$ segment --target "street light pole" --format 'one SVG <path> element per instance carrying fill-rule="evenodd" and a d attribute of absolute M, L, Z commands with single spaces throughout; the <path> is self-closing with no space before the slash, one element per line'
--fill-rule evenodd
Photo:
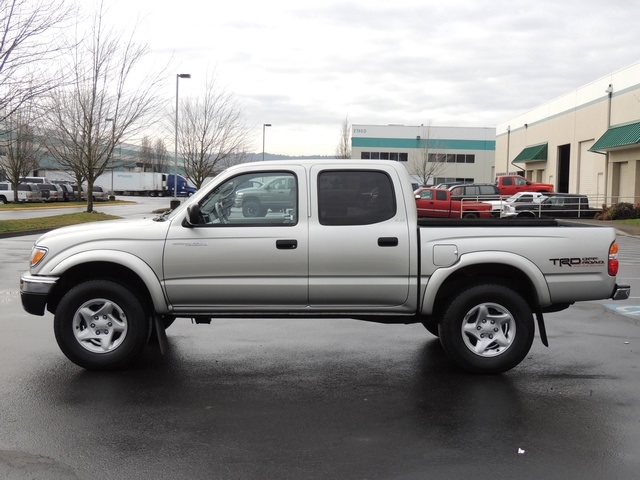
<path fill-rule="evenodd" d="M 191 78 L 191 74 L 176 74 L 176 95 L 175 118 L 175 124 L 174 165 L 174 202 L 177 202 L 177 186 L 178 164 L 178 107 L 179 79 L 184 78 L 188 79 Z M 176 208 L 173 205 L 172 208 Z"/>
<path fill-rule="evenodd" d="M 271 124 L 263 124 L 263 140 L 262 157 L 262 161 L 264 161 L 265 149 L 265 131 L 266 127 L 271 127 Z"/>
<path fill-rule="evenodd" d="M 113 156 L 113 152 L 115 151 L 115 118 L 106 118 L 105 121 L 107 122 L 111 122 L 112 130 L 111 140 L 113 145 L 111 155 L 111 190 L 113 193 L 114 181 L 114 172 L 115 164 Z"/>

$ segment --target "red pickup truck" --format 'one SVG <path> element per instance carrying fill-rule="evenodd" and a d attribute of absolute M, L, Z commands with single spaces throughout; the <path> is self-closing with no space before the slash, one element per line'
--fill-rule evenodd
<path fill-rule="evenodd" d="M 519 175 L 505 175 L 496 177 L 496 185 L 498 188 L 500 195 L 505 196 L 510 196 L 521 191 L 534 192 L 553 192 L 553 185 L 545 183 L 535 183 L 530 181 Z"/>
<path fill-rule="evenodd" d="M 450 191 L 446 189 L 430 188 L 420 188 L 414 192 L 415 194 L 417 211 L 419 217 L 475 218 L 491 218 L 492 210 L 492 205 L 488 203 L 465 199 L 457 200 L 452 200 Z"/>

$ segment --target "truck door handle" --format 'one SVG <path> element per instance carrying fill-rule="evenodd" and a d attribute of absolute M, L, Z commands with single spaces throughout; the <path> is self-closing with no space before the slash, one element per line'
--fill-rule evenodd
<path fill-rule="evenodd" d="M 398 246 L 398 238 L 396 237 L 382 237 L 378 238 L 378 246 L 383 247 L 393 247 Z"/>
<path fill-rule="evenodd" d="M 285 250 L 290 249 L 296 249 L 297 247 L 297 240 L 293 239 L 291 240 L 277 240 L 276 243 L 276 248 L 279 249 Z"/>

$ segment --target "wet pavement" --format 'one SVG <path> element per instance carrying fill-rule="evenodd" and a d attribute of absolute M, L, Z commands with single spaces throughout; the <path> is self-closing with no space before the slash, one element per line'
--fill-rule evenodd
<path fill-rule="evenodd" d="M 147 346 L 140 361 L 130 369 L 108 373 L 86 372 L 67 361 L 55 344 L 51 314 L 37 318 L 21 311 L 17 279 L 26 266 L 34 235 L 0 240 L 0 479 L 405 479 L 493 478 L 498 479 L 637 479 L 640 465 L 640 316 L 619 314 L 605 306 L 612 301 L 585 302 L 546 317 L 550 348 L 543 347 L 538 338 L 524 363 L 503 376 L 475 376 L 460 371 L 446 357 L 438 341 L 419 325 L 381 325 L 350 320 L 220 319 L 209 325 L 193 325 L 181 318 L 168 331 L 170 351 L 162 357 L 154 344 Z M 622 266 L 618 280 L 632 284 L 632 298 L 618 304 L 630 307 L 640 304 L 640 238 L 619 235 Z"/>

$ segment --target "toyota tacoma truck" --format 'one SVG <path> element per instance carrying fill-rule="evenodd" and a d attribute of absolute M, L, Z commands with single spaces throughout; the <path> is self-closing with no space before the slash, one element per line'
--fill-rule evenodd
<path fill-rule="evenodd" d="M 100 222 L 57 229 L 38 238 L 31 252 L 30 269 L 20 277 L 22 307 L 30 314 L 52 313 L 55 338 L 65 356 L 86 369 L 118 369 L 132 363 L 153 335 L 163 351 L 167 346 L 166 328 L 177 318 L 191 318 L 194 323 L 210 323 L 212 318 L 341 318 L 390 323 L 421 323 L 440 340 L 446 352 L 459 366 L 472 372 L 492 374 L 506 371 L 521 363 L 531 348 L 537 324 L 541 340 L 547 344 L 543 314 L 565 309 L 576 301 L 629 298 L 629 286 L 616 284 L 618 246 L 614 229 L 558 223 L 554 220 L 470 220 L 446 219 L 418 220 L 411 179 L 403 165 L 393 161 L 327 160 L 246 163 L 227 169 L 179 207 L 156 218 Z M 290 201 L 260 216 L 245 216 L 234 196 L 243 196 L 237 186 L 253 182 L 268 186 L 275 179 L 290 181 Z"/>

